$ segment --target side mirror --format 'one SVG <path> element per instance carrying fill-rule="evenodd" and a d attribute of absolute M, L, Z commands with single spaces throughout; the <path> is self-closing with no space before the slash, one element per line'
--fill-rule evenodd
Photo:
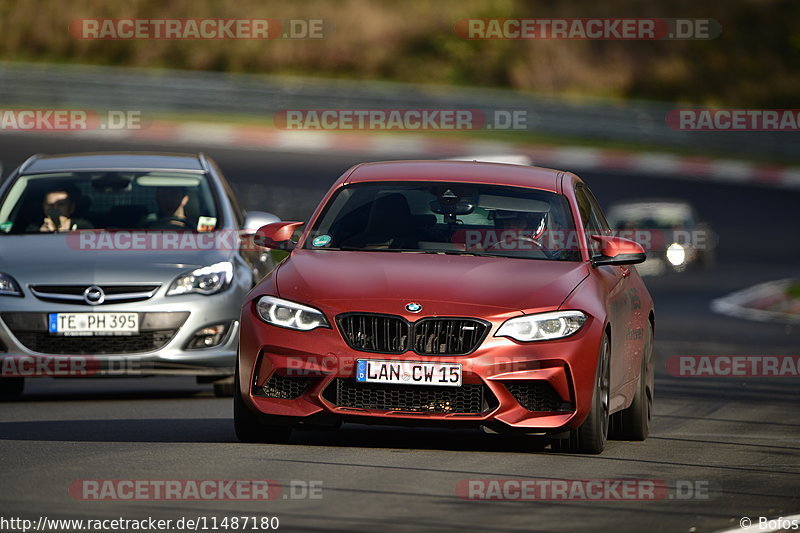
<path fill-rule="evenodd" d="M 592 239 L 599 242 L 601 246 L 601 253 L 592 257 L 591 262 L 593 267 L 605 265 L 625 265 L 636 264 L 644 262 L 646 258 L 646 254 L 644 248 L 637 242 L 619 237 L 608 236 L 592 235 Z"/>
<path fill-rule="evenodd" d="M 257 245 L 265 248 L 285 250 L 290 250 L 294 248 L 296 242 L 291 241 L 291 237 L 297 228 L 303 225 L 305 222 L 275 222 L 259 227 L 253 238 L 253 242 Z"/>
<path fill-rule="evenodd" d="M 254 234 L 263 226 L 276 222 L 280 222 L 280 218 L 273 214 L 259 211 L 249 211 L 245 213 L 244 221 L 242 227 L 243 232 L 248 235 Z"/>

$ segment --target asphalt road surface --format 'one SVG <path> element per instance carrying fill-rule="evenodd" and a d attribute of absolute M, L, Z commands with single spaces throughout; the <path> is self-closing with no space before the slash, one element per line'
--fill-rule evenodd
<path fill-rule="evenodd" d="M 721 237 L 715 269 L 646 279 L 656 303 L 656 405 L 652 436 L 643 443 L 611 441 L 600 457 L 552 453 L 532 440 L 517 440 L 474 431 L 390 428 L 347 425 L 338 431 L 298 431 L 288 445 L 253 445 L 238 443 L 233 432 L 231 400 L 214 398 L 209 388 L 186 378 L 29 380 L 26 396 L 19 402 L 0 405 L 0 517 L 67 519 L 205 518 L 209 532 L 215 518 L 278 516 L 283 531 L 717 531 L 738 527 L 741 518 L 789 516 L 800 512 L 800 393 L 798 378 L 679 378 L 667 374 L 664 361 L 672 355 L 741 355 L 796 354 L 800 348 L 800 329 L 714 315 L 709 309 L 709 300 L 759 282 L 798 275 L 800 260 L 797 215 L 800 192 L 609 174 L 581 173 L 604 205 L 623 198 L 672 196 L 691 199 Z M 284 219 L 304 219 L 332 181 L 361 158 L 351 155 L 301 154 L 169 145 L 168 150 L 204 150 L 217 160 L 249 208 L 273 211 Z M 454 489 L 461 480 L 494 479 L 626 479 L 663 481 L 672 488 L 657 501 L 472 501 L 460 498 Z M 82 501 L 71 496 L 68 488 L 77 480 L 270 479 L 283 484 L 281 495 L 274 501 Z M 0 139 L 0 158 L 7 172 L 32 153 L 129 149 L 166 149 L 160 146 L 4 134 Z"/>

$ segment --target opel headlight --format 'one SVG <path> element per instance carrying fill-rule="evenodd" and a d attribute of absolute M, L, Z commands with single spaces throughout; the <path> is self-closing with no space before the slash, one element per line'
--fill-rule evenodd
<path fill-rule="evenodd" d="M 330 327 L 323 313 L 312 307 L 271 296 L 263 296 L 256 302 L 256 309 L 259 316 L 263 321 L 276 326 L 297 330 L 306 331 L 312 330 L 318 327 Z"/>
<path fill-rule="evenodd" d="M 4 273 L 0 273 L 0 296 L 22 296 L 21 290 L 14 278 L 9 275 Z"/>
<path fill-rule="evenodd" d="M 229 262 L 221 262 L 205 267 L 199 268 L 178 277 L 170 286 L 167 295 L 177 295 L 193 293 L 208 295 L 214 294 L 223 290 L 228 287 L 231 283 L 233 275 L 233 265 Z"/>
<path fill-rule="evenodd" d="M 542 313 L 512 318 L 502 324 L 495 336 L 502 337 L 509 337 L 522 342 L 558 339 L 572 335 L 580 329 L 586 320 L 586 316 L 583 312 L 575 310 Z"/>
<path fill-rule="evenodd" d="M 667 248 L 666 253 L 667 260 L 675 267 L 679 266 L 685 263 L 687 254 L 686 253 L 686 249 L 681 245 L 677 243 L 673 243 Z"/>

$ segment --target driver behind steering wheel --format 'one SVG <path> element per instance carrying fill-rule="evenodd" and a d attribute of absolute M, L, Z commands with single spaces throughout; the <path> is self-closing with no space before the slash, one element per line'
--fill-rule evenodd
<path fill-rule="evenodd" d="M 186 215 L 185 207 L 189 200 L 189 196 L 182 187 L 159 187 L 156 192 L 156 200 L 158 207 L 158 219 L 147 224 L 147 227 L 151 229 L 192 229 L 192 223 Z"/>
<path fill-rule="evenodd" d="M 495 218 L 495 224 L 498 229 L 502 230 L 501 240 L 504 241 L 509 238 L 509 232 L 511 232 L 512 240 L 534 243 L 541 247 L 539 240 L 545 231 L 546 226 L 547 212 L 527 212 L 517 211 L 500 213 Z"/>

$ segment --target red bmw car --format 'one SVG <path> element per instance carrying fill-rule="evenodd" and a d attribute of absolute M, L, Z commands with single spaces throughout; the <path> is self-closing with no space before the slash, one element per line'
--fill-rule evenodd
<path fill-rule="evenodd" d="M 608 437 L 640 441 L 648 436 L 653 402 L 653 302 L 634 265 L 645 260 L 644 250 L 634 241 L 614 237 L 596 199 L 580 178 L 568 172 L 504 164 L 448 161 L 404 161 L 362 164 L 347 171 L 331 188 L 296 242 L 290 240 L 303 222 L 278 222 L 262 227 L 257 234 L 261 246 L 291 250 L 290 255 L 249 294 L 242 308 L 237 377 L 239 393 L 234 395 L 235 429 L 240 440 L 254 442 L 282 442 L 299 426 L 336 426 L 342 422 L 447 427 L 482 427 L 489 432 L 530 434 L 550 438 L 554 449 L 600 454 Z"/>

